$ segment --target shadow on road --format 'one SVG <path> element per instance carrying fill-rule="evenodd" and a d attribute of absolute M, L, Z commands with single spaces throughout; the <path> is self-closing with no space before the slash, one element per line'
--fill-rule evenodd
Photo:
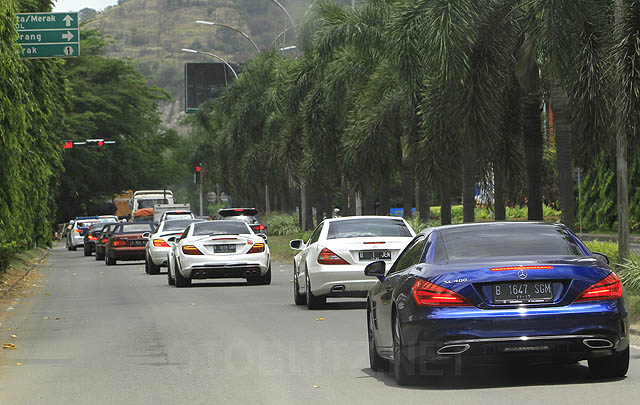
<path fill-rule="evenodd" d="M 411 389 L 434 390 L 489 389 L 493 388 L 516 387 L 561 385 L 590 384 L 624 380 L 624 378 L 614 379 L 599 379 L 592 377 L 585 362 L 568 365 L 544 365 L 528 366 L 522 365 L 516 366 L 512 365 L 480 367 L 464 367 L 457 376 L 421 376 L 414 386 L 398 386 L 391 372 L 375 372 L 369 368 L 361 370 L 370 377 L 359 377 L 363 378 L 374 378 L 388 386 Z"/>
<path fill-rule="evenodd" d="M 191 284 L 191 288 L 217 287 L 247 287 L 248 285 L 246 281 L 223 281 L 219 282 L 194 282 Z"/>

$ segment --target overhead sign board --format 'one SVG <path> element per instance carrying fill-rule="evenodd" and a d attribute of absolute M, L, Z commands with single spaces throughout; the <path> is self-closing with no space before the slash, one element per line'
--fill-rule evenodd
<path fill-rule="evenodd" d="M 226 86 L 230 85 L 234 81 L 234 76 L 230 69 L 223 63 L 185 63 L 185 74 L 186 112 L 195 112 L 202 103 L 207 100 L 218 96 Z M 231 64 L 234 70 L 238 71 L 239 67 L 237 64 Z"/>
<path fill-rule="evenodd" d="M 72 57 L 79 56 L 79 45 L 78 12 L 70 12 L 68 13 L 17 13 L 18 42 L 23 48 L 22 58 L 40 58 L 63 57 Z"/>

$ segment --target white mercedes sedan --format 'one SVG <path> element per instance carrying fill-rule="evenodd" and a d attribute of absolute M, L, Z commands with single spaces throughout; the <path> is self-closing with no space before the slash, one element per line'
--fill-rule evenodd
<path fill-rule="evenodd" d="M 145 249 L 145 273 L 154 275 L 160 273 L 160 267 L 168 267 L 168 254 L 170 247 L 168 239 L 173 236 L 180 236 L 187 226 L 194 222 L 199 222 L 204 221 L 201 219 L 174 219 L 170 220 L 164 220 L 160 222 L 153 233 L 142 234 L 148 239 Z"/>
<path fill-rule="evenodd" d="M 168 258 L 168 283 L 177 287 L 187 287 L 191 285 L 192 280 L 222 278 L 245 278 L 249 284 L 260 285 L 266 285 L 271 283 L 270 251 L 266 241 L 266 235 L 256 235 L 246 222 L 224 220 L 226 221 L 209 221 L 192 223 L 184 231 L 181 236 L 167 239 L 171 245 Z"/>
<path fill-rule="evenodd" d="M 364 275 L 364 268 L 371 262 L 378 260 L 386 260 L 388 268 L 392 265 L 400 253 L 416 234 L 404 219 L 397 217 L 373 216 L 358 216 L 327 219 L 316 228 L 306 243 L 301 239 L 291 240 L 290 248 L 301 251 L 294 257 L 294 300 L 297 305 L 306 305 L 310 309 L 316 309 L 325 304 L 327 298 L 358 297 L 366 297 L 368 290 L 377 282 Z"/>

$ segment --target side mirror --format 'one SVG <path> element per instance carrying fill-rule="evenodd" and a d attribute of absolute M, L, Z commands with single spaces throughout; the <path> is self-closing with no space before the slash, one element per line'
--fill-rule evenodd
<path fill-rule="evenodd" d="M 290 245 L 291 249 L 296 250 L 302 250 L 302 246 L 304 245 L 304 241 L 301 239 L 290 240 Z"/>
<path fill-rule="evenodd" d="M 146 239 L 149 239 L 151 235 L 151 233 L 150 232 L 146 232 L 142 234 L 142 237 Z"/>
<path fill-rule="evenodd" d="M 364 270 L 364 274 L 367 276 L 377 277 L 381 281 L 385 281 L 386 263 L 380 259 L 379 261 L 375 261 L 367 265 Z"/>
<path fill-rule="evenodd" d="M 256 235 L 260 237 L 264 240 L 267 241 L 267 235 L 263 233 L 259 233 Z"/>
<path fill-rule="evenodd" d="M 608 256 L 602 253 L 594 252 L 592 252 L 592 255 L 602 262 L 603 262 L 608 265 L 610 264 L 610 260 L 609 260 Z"/>

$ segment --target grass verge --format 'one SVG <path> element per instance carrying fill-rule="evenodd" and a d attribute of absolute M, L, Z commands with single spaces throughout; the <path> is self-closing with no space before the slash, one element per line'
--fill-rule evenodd
<path fill-rule="evenodd" d="M 11 260 L 6 271 L 0 273 L 0 297 L 32 266 L 37 263 L 40 258 L 43 257 L 47 250 L 43 248 L 37 248 L 16 254 Z"/>

